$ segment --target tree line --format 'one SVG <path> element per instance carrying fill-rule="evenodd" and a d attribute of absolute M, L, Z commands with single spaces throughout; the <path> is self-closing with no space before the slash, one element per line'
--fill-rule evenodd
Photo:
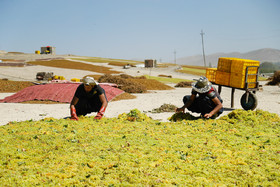
<path fill-rule="evenodd" d="M 263 62 L 262 64 L 261 62 L 259 69 L 259 73 L 274 73 L 276 71 L 280 70 L 280 62 L 275 63 L 269 62 Z"/>

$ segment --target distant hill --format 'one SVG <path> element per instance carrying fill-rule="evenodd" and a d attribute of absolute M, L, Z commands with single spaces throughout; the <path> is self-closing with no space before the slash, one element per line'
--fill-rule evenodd
<path fill-rule="evenodd" d="M 217 53 L 205 56 L 206 60 L 206 65 L 208 66 L 210 62 L 212 66 L 212 67 L 217 66 L 217 64 L 219 57 L 233 57 L 246 59 L 257 60 L 261 62 L 280 62 L 280 50 L 276 49 L 266 48 L 263 49 L 261 49 L 244 53 L 235 52 L 229 53 Z M 195 56 L 185 57 L 177 59 L 177 63 L 183 65 L 195 65 L 204 66 L 203 56 L 201 55 L 197 55 Z"/>

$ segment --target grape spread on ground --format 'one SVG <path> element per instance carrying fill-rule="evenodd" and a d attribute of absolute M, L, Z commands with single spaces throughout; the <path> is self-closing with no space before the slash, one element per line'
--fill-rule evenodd
<path fill-rule="evenodd" d="M 196 186 L 200 185 L 215 186 L 280 186 L 280 180 L 280 120 L 279 115 L 260 110 L 254 111 L 236 110 L 227 115 L 215 120 L 198 119 L 194 120 L 183 119 L 179 116 L 176 122 L 161 122 L 153 120 L 135 108 L 128 113 L 121 114 L 118 118 L 104 118 L 96 121 L 93 117 L 81 117 L 79 121 L 73 121 L 69 119 L 60 119 L 48 118 L 38 121 L 11 122 L 4 126 L 0 126 L 0 183 L 4 186 L 113 186 L 117 185 L 126 186 L 166 186 L 177 185 L 184 186 L 188 184 Z"/>

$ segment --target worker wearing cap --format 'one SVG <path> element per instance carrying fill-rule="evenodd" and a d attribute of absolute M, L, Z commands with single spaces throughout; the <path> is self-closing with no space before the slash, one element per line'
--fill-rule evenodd
<path fill-rule="evenodd" d="M 200 113 L 201 117 L 208 118 L 215 118 L 220 115 L 223 111 L 222 99 L 217 91 L 208 80 L 206 77 L 200 77 L 196 82 L 192 83 L 192 90 L 191 95 L 188 95 L 184 96 L 183 101 L 184 105 L 180 108 L 176 108 L 176 112 L 184 112 L 186 107 L 190 112 Z"/>
<path fill-rule="evenodd" d="M 108 104 L 105 92 L 103 88 L 101 88 L 99 84 L 91 77 L 87 77 L 83 79 L 82 80 L 83 83 L 78 86 L 75 93 L 70 105 L 71 117 L 72 120 L 78 120 L 78 116 L 80 115 L 84 115 L 88 114 L 92 112 L 98 112 L 96 116 L 95 115 L 95 119 L 101 119 L 103 116 L 105 112 L 106 108 Z"/>

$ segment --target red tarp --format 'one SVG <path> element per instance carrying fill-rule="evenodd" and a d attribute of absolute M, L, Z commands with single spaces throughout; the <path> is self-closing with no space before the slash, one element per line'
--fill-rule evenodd
<path fill-rule="evenodd" d="M 52 83 L 50 84 L 40 85 L 36 85 L 25 88 L 22 90 L 16 93 L 1 100 L 0 101 L 2 103 L 17 103 L 26 101 L 37 100 L 48 100 L 66 103 L 70 103 L 74 95 L 77 88 L 80 84 L 81 83 Z M 114 87 L 104 84 L 105 85 L 100 84 L 101 87 L 105 90 L 108 101 L 123 93 L 124 91 Z"/>

